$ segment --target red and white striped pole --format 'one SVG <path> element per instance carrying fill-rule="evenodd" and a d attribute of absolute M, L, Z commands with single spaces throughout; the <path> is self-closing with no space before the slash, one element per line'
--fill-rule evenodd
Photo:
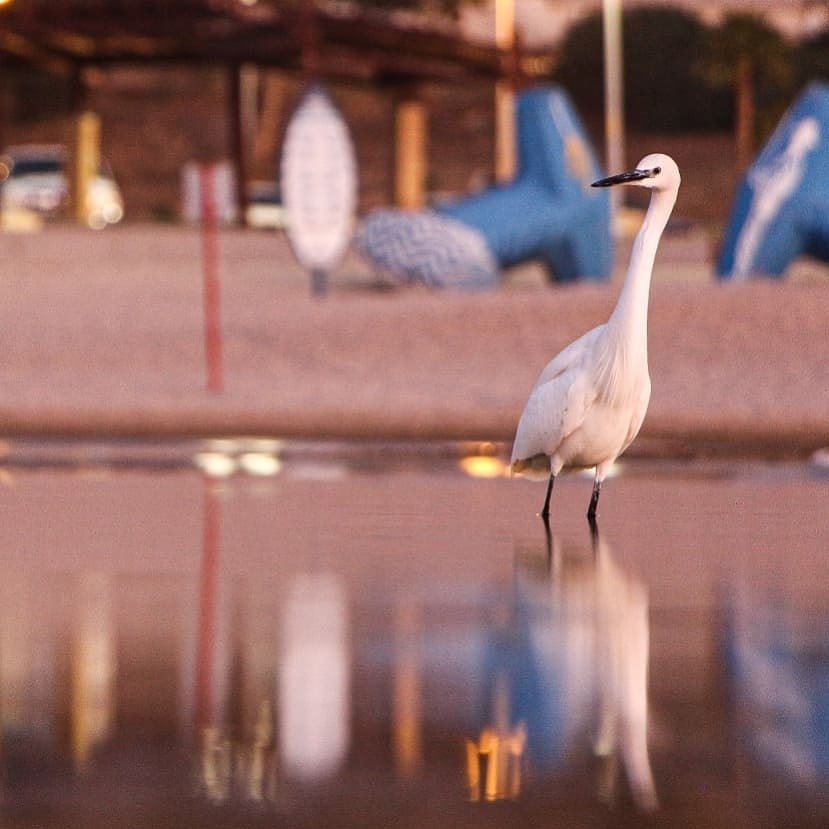
<path fill-rule="evenodd" d="M 215 164 L 205 164 L 201 166 L 200 185 L 202 239 L 203 297 L 205 332 L 205 349 L 207 389 L 212 392 L 221 392 L 223 388 L 223 370 L 220 289 L 218 271 L 218 206 Z"/>

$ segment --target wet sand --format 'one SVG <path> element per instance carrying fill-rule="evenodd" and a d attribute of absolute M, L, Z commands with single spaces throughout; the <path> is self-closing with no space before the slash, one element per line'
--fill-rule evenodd
<path fill-rule="evenodd" d="M 9 435 L 178 435 L 257 434 L 321 438 L 401 438 L 510 440 L 528 391 L 546 361 L 567 342 L 608 317 L 627 259 L 627 244 L 619 245 L 615 278 L 607 285 L 550 286 L 533 266 L 508 273 L 498 291 L 485 294 L 438 293 L 419 288 L 388 288 L 357 258 L 350 258 L 332 276 L 326 298 L 311 297 L 308 276 L 295 264 L 283 235 L 229 230 L 220 237 L 224 391 L 208 392 L 205 387 L 200 236 L 192 229 L 132 225 L 97 234 L 59 225 L 38 234 L 0 235 L 4 255 L 0 267 L 0 432 Z M 643 432 L 631 451 L 646 455 L 698 453 L 720 448 L 766 454 L 807 454 L 829 443 L 829 329 L 826 325 L 829 285 L 825 267 L 801 263 L 787 281 L 724 285 L 713 282 L 710 243 L 700 231 L 667 235 L 657 260 L 650 312 L 650 361 L 654 395 Z"/>

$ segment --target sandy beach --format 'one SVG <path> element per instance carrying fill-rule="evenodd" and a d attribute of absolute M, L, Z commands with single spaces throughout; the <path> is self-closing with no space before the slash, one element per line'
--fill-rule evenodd
<path fill-rule="evenodd" d="M 282 234 L 235 230 L 222 231 L 219 240 L 224 389 L 219 393 L 206 390 L 201 243 L 197 229 L 130 224 L 99 233 L 57 224 L 37 233 L 1 235 L 3 300 L 0 313 L 0 432 L 6 435 L 198 435 L 249 434 L 317 438 L 510 440 L 522 406 L 540 368 L 567 342 L 608 317 L 627 261 L 627 244 L 617 246 L 615 275 L 609 284 L 550 285 L 532 265 L 506 274 L 500 289 L 487 293 L 441 293 L 417 287 L 390 287 L 352 255 L 330 276 L 327 296 L 314 297 Z M 809 453 L 829 444 L 829 329 L 826 324 L 829 284 L 824 267 L 803 262 L 784 280 L 721 285 L 713 281 L 710 244 L 700 230 L 666 234 L 658 257 L 651 297 L 649 343 L 653 395 L 642 433 L 631 451 L 647 454 L 680 454 L 722 450 L 776 455 Z"/>

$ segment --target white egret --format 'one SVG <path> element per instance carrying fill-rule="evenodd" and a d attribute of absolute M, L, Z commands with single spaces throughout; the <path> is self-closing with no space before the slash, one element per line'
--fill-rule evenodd
<path fill-rule="evenodd" d="M 647 316 L 651 276 L 658 244 L 676 200 L 681 179 L 676 163 L 666 154 L 651 154 L 642 159 L 634 170 L 593 182 L 596 188 L 622 184 L 637 185 L 652 190 L 649 207 L 633 246 L 628 270 L 615 308 L 609 320 L 572 342 L 546 365 L 532 390 L 517 427 L 511 459 L 512 472 L 533 477 L 549 477 L 541 516 L 547 522 L 554 479 L 564 467 L 595 468 L 595 478 L 587 516 L 594 523 L 602 483 L 617 457 L 632 443 L 642 425 L 650 398 L 651 385 L 647 359 Z"/>

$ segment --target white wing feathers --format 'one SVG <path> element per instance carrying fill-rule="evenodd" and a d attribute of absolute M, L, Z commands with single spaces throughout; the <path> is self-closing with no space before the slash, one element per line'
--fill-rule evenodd
<path fill-rule="evenodd" d="M 533 391 L 544 384 L 565 372 L 581 365 L 586 353 L 592 352 L 595 342 L 607 327 L 605 323 L 590 330 L 567 346 L 554 357 L 550 361 L 542 371 L 533 387 Z"/>
<path fill-rule="evenodd" d="M 541 373 L 530 395 L 518 425 L 511 460 L 516 472 L 537 467 L 542 460 L 533 461 L 538 455 L 552 455 L 565 438 L 581 425 L 595 397 L 595 388 L 590 381 L 590 372 L 586 371 L 585 359 L 593 350 L 594 344 L 606 327 L 602 325 L 589 331 L 569 345 L 551 360 Z"/>

